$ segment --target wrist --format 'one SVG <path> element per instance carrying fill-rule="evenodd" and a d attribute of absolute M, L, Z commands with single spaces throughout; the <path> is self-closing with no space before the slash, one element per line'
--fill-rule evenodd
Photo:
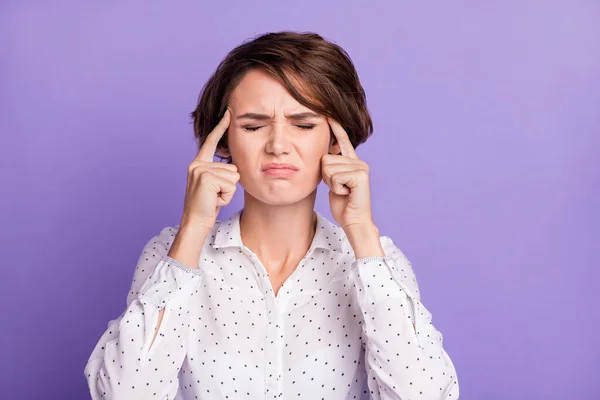
<path fill-rule="evenodd" d="M 385 253 L 381 245 L 379 231 L 375 224 L 366 224 L 364 225 L 356 225 L 346 231 L 346 234 L 355 254 L 355 258 L 357 259 L 375 256 L 385 257 Z"/>
<path fill-rule="evenodd" d="M 205 227 L 194 225 L 182 224 L 180 226 L 167 255 L 172 258 L 191 268 L 198 268 L 200 257 L 205 240 L 208 235 L 208 232 Z"/>
<path fill-rule="evenodd" d="M 204 236 L 208 236 L 212 228 L 210 224 L 203 221 L 188 219 L 182 219 L 179 225 L 178 233 L 180 232 L 186 235 L 198 237 Z"/>
<path fill-rule="evenodd" d="M 180 229 L 184 229 L 188 232 L 198 234 L 204 234 L 208 235 L 214 225 L 216 221 L 214 219 L 210 220 L 205 218 L 195 217 L 184 214 L 182 217 L 179 225 Z"/>
<path fill-rule="evenodd" d="M 379 230 L 377 226 L 373 223 L 365 223 L 363 224 L 355 224 L 344 229 L 345 233 L 349 240 L 358 240 L 368 238 L 379 238 Z"/>

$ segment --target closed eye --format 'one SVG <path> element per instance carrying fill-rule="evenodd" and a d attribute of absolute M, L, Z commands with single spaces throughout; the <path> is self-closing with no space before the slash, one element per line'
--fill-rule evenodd
<path fill-rule="evenodd" d="M 317 125 L 313 124 L 307 124 L 305 125 L 295 125 L 299 128 L 303 130 L 308 130 L 315 129 L 313 128 Z M 247 131 L 256 131 L 264 126 L 243 126 L 243 129 Z"/>
<path fill-rule="evenodd" d="M 243 129 L 247 131 L 256 131 L 262 127 L 263 126 L 243 126 Z"/>
<path fill-rule="evenodd" d="M 312 129 L 317 125 L 313 124 L 310 124 L 306 125 L 295 125 L 299 128 L 305 130 L 310 130 Z"/>

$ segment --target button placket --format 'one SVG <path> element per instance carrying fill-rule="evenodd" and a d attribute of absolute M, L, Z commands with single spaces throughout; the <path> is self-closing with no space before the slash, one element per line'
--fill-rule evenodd
<path fill-rule="evenodd" d="M 278 395 L 283 397 L 283 360 L 284 342 L 285 320 L 285 303 L 287 292 L 283 292 L 280 290 L 276 300 L 276 315 L 278 323 L 276 325 L 276 337 L 277 359 L 277 373 Z"/>
<path fill-rule="evenodd" d="M 271 291 L 265 294 L 268 320 L 267 334 L 265 346 L 265 354 L 267 362 L 265 374 L 267 398 L 274 398 L 280 394 L 279 375 L 280 366 L 279 341 L 279 328 L 281 323 L 277 305 L 277 300 Z"/>
<path fill-rule="evenodd" d="M 281 339 L 282 333 L 280 333 L 282 320 L 280 316 L 278 304 L 279 300 L 275 295 L 267 275 L 266 270 L 258 258 L 249 249 L 245 249 L 247 255 L 253 263 L 255 273 L 263 295 L 268 320 L 267 331 L 267 335 L 264 349 L 266 362 L 265 369 L 265 392 L 266 398 L 273 398 L 282 397 L 282 391 L 281 378 L 282 374 L 281 361 L 282 348 Z"/>

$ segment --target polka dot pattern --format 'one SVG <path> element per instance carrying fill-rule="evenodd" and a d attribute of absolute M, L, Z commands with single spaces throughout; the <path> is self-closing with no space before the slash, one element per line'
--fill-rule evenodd
<path fill-rule="evenodd" d="M 458 399 L 458 384 L 454 365 L 443 347 L 441 333 L 433 327 L 431 315 L 421 302 L 418 285 L 410 262 L 388 236 L 380 237 L 386 257 L 368 257 L 357 260 L 343 230 L 317 212 L 317 230 L 308 252 L 275 295 L 265 268 L 259 259 L 242 243 L 239 226 L 240 210 L 224 221 L 218 221 L 205 242 L 198 268 L 190 268 L 166 255 L 179 226 L 167 227 L 145 245 L 135 269 L 125 311 L 111 322 L 93 350 L 84 371 L 93 399 L 289 399 Z M 156 339 L 151 345 L 161 308 L 165 311 Z"/>

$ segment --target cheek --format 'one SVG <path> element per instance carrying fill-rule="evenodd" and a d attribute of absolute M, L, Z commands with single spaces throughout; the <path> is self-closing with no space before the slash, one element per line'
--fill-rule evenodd
<path fill-rule="evenodd" d="M 320 139 L 318 140 L 313 140 L 309 142 L 305 143 L 299 151 L 301 151 L 301 157 L 306 167 L 313 171 L 321 170 L 321 160 L 324 155 L 328 154 L 329 146 L 329 141 Z"/>
<path fill-rule="evenodd" d="M 242 133 L 236 130 L 232 130 L 229 132 L 228 143 L 229 149 L 235 163 L 236 159 L 238 162 L 243 163 L 247 159 L 252 147 L 252 142 L 248 140 Z"/>
<path fill-rule="evenodd" d="M 319 158 L 326 154 L 328 154 L 331 142 L 332 142 L 332 136 L 328 127 L 322 129 L 317 137 L 313 142 L 312 147 L 316 157 Z"/>

